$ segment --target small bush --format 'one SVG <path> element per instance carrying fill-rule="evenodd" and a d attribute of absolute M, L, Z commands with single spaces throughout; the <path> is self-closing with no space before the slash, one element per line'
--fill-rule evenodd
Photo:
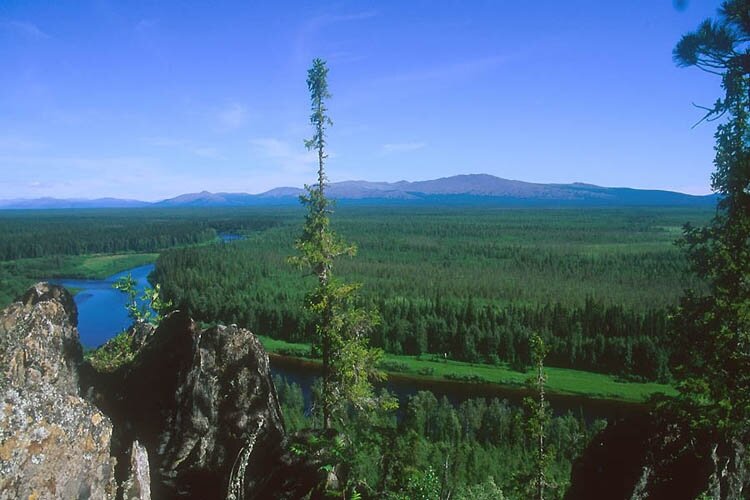
<path fill-rule="evenodd" d="M 396 361 L 386 360 L 382 360 L 378 363 L 378 367 L 382 370 L 394 372 L 405 372 L 407 373 L 412 371 L 410 367 L 406 364 L 402 362 Z"/>
<path fill-rule="evenodd" d="M 489 382 L 487 379 L 481 376 L 473 374 L 472 375 L 468 375 L 449 373 L 444 375 L 444 378 L 451 380 L 464 382 L 479 383 L 485 383 Z"/>
<path fill-rule="evenodd" d="M 284 356 L 304 358 L 313 359 L 314 357 L 310 350 L 306 348 L 280 347 L 282 348 L 275 349 L 274 352 L 280 355 Z"/>
<path fill-rule="evenodd" d="M 100 372 L 112 372 L 116 370 L 120 367 L 131 362 L 135 358 L 136 350 L 132 336 L 128 331 L 123 331 L 108 341 L 100 347 L 87 353 L 85 357 L 94 368 Z"/>

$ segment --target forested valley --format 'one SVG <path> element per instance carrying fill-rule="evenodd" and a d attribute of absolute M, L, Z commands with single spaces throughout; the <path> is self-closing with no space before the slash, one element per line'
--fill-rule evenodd
<path fill-rule="evenodd" d="M 34 282 L 55 277 L 80 278 L 100 278 L 144 262 L 153 261 L 161 250 L 177 246 L 198 245 L 218 241 L 217 235 L 226 232 L 262 230 L 281 223 L 285 217 L 279 214 L 250 212 L 240 209 L 203 208 L 199 209 L 181 208 L 177 209 L 124 209 L 42 210 L 6 210 L 0 212 L 0 307 L 4 307 Z"/>
<path fill-rule="evenodd" d="M 658 381 L 671 384 L 674 347 L 667 323 L 684 287 L 700 291 L 705 286 L 688 272 L 685 258 L 676 244 L 685 223 L 702 224 L 712 216 L 712 210 L 683 208 L 553 208 L 357 206 L 344 203 L 335 208 L 336 225 L 343 236 L 359 243 L 356 259 L 339 258 L 336 271 L 345 279 L 363 283 L 360 304 L 378 311 L 381 319 L 371 332 L 371 344 L 388 352 L 503 366 L 528 374 L 531 335 L 539 333 L 549 349 L 545 365 L 612 374 L 624 381 Z M 239 209 L 101 210 L 68 212 L 2 213 L 0 278 L 6 302 L 34 281 L 46 277 L 81 273 L 85 277 L 118 266 L 157 259 L 152 281 L 160 283 L 165 297 L 203 323 L 236 323 L 264 336 L 310 345 L 315 327 L 303 306 L 312 279 L 288 262 L 303 214 L 297 207 L 255 207 Z M 500 399 L 467 399 L 460 404 L 419 391 L 402 402 L 398 412 L 349 413 L 334 426 L 347 437 L 348 444 L 341 449 L 304 431 L 293 438 L 299 454 L 333 453 L 330 461 L 346 463 L 347 487 L 391 498 L 526 498 L 537 447 L 529 432 L 529 410 Z M 548 498 L 562 498 L 570 481 L 572 464 L 595 434 L 607 424 L 573 413 L 554 415 L 546 428 Z M 288 431 L 321 427 L 319 407 L 306 407 L 300 386 L 279 376 L 275 382 Z"/>
<path fill-rule="evenodd" d="M 549 349 L 546 365 L 613 374 L 625 381 L 673 381 L 669 366 L 674 349 L 668 333 L 668 319 L 684 287 L 702 290 L 703 284 L 688 273 L 683 255 L 675 243 L 685 223 L 703 224 L 711 215 L 711 210 L 682 208 L 550 208 L 362 206 L 343 204 L 335 208 L 336 223 L 342 235 L 359 243 L 356 259 L 339 259 L 336 266 L 341 277 L 363 283 L 360 304 L 378 311 L 381 318 L 372 331 L 371 343 L 389 352 L 507 366 L 526 373 L 530 362 L 530 336 L 539 332 Z M 101 210 L 66 212 L 4 212 L 0 276 L 7 299 L 39 278 L 108 269 L 103 263 L 119 266 L 158 259 L 151 280 L 160 283 L 165 297 L 203 323 L 237 323 L 270 338 L 310 344 L 315 326 L 303 307 L 311 278 L 288 263 L 303 213 L 296 207 L 256 207 L 239 209 Z M 530 435 L 528 410 L 500 399 L 469 399 L 459 404 L 420 391 L 402 402 L 398 412 L 350 413 L 335 425 L 350 441 L 329 459 L 346 463 L 349 487 L 392 498 L 487 498 L 526 498 L 536 447 Z M 561 498 L 569 485 L 572 463 L 606 422 L 588 420 L 581 414 L 555 414 L 547 425 L 549 498 Z M 301 386 L 277 376 L 275 382 L 288 431 L 321 427 L 319 407 L 305 407 Z M 294 438 L 299 453 L 331 453 L 331 442 L 302 432 Z M 218 235 L 242 236 L 224 243 Z"/>
<path fill-rule="evenodd" d="M 339 261 L 340 275 L 364 284 L 361 301 L 378 311 L 382 318 L 372 333 L 372 344 L 394 354 L 434 354 L 464 361 L 509 365 L 522 371 L 529 361 L 528 340 L 529 332 L 539 332 L 550 347 L 548 365 L 616 374 L 630 380 L 669 381 L 670 342 L 665 333 L 670 308 L 675 306 L 682 289 L 702 287 L 686 270 L 683 255 L 674 243 L 684 222 L 703 223 L 711 216 L 711 210 L 679 208 L 566 209 L 526 209 L 491 207 L 432 207 L 356 206 L 344 204 L 336 209 L 337 226 L 346 238 L 359 242 L 358 258 Z M 294 342 L 309 342 L 313 327 L 302 306 L 309 283 L 303 274 L 287 263 L 302 215 L 297 207 L 224 208 L 48 211 L 5 211 L 0 218 L 0 299 L 5 304 L 36 280 L 58 276 L 86 277 L 90 269 L 80 265 L 83 258 L 94 261 L 93 269 L 115 256 L 138 263 L 137 257 L 158 261 L 153 279 L 161 284 L 166 297 L 204 322 L 237 323 L 263 335 Z M 221 245 L 217 234 L 241 234 L 245 239 Z"/>
<path fill-rule="evenodd" d="M 364 283 L 362 301 L 380 312 L 382 319 L 372 333 L 372 343 L 388 352 L 410 354 L 432 353 L 470 362 L 507 363 L 522 370 L 529 362 L 528 335 L 538 331 L 551 349 L 547 364 L 619 375 L 629 379 L 669 381 L 670 344 L 665 332 L 668 315 L 684 287 L 700 288 L 701 284 L 687 273 L 683 257 L 674 242 L 685 222 L 701 223 L 711 215 L 709 210 L 683 209 L 549 209 L 342 207 L 336 211 L 337 227 L 346 238 L 359 242 L 357 259 L 341 259 L 338 265 L 342 277 Z M 264 335 L 297 342 L 309 341 L 313 327 L 302 308 L 308 284 L 304 276 L 285 262 L 297 233 L 298 215 L 290 211 L 286 222 L 259 232 L 249 232 L 246 240 L 224 245 L 172 249 L 161 254 L 154 274 L 168 298 L 202 321 L 237 323 Z"/>

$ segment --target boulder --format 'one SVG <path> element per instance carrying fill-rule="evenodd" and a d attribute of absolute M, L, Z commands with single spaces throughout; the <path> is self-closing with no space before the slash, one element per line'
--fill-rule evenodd
<path fill-rule="evenodd" d="M 60 392 L 68 394 L 78 394 L 78 377 L 77 368 L 82 358 L 82 351 L 77 330 L 77 310 L 71 294 L 62 287 L 42 283 L 38 283 L 24 294 L 19 300 L 6 308 L 0 316 L 0 370 L 10 383 L 20 387 L 38 387 L 42 385 L 52 386 Z"/>
<path fill-rule="evenodd" d="M 248 462 L 260 475 L 265 453 L 278 447 L 284 437 L 284 428 L 275 389 L 271 380 L 267 354 L 251 332 L 234 326 L 219 326 L 202 330 L 184 313 L 176 312 L 164 319 L 158 329 L 150 335 L 132 363 L 109 374 L 89 373 L 83 382 L 99 407 L 111 416 L 116 426 L 115 454 L 121 462 L 126 462 L 130 444 L 136 440 L 146 448 L 151 464 L 152 493 L 155 498 L 222 498 L 226 495 L 232 467 L 243 449 Z M 117 474 L 122 480 L 127 471 L 122 466 Z"/>
<path fill-rule="evenodd" d="M 114 461 L 110 455 L 111 423 L 97 408 L 79 396 L 77 367 L 81 361 L 82 353 L 76 328 L 77 315 L 72 296 L 63 288 L 39 282 L 19 300 L 0 313 L 0 446 L 0 499 L 31 498 L 114 498 L 116 486 L 114 480 Z"/>

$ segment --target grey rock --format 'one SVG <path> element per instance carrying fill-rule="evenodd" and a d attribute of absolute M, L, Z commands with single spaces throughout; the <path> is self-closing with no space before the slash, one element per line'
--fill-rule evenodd
<path fill-rule="evenodd" d="M 151 500 L 150 477 L 148 454 L 147 450 L 137 441 L 134 441 L 131 448 L 129 478 L 123 483 L 123 500 Z"/>
<path fill-rule="evenodd" d="M 137 353 L 133 361 L 109 373 L 99 373 L 83 360 L 76 325 L 76 309 L 70 293 L 59 287 L 39 283 L 0 315 L 0 500 L 15 498 L 117 498 L 143 500 L 153 498 L 225 498 L 230 490 L 230 479 L 240 481 L 234 490 L 241 499 L 321 497 L 326 478 L 318 458 L 301 458 L 289 451 L 276 393 L 271 380 L 268 356 L 253 333 L 233 325 L 200 330 L 187 315 L 177 312 L 164 319 L 156 331 L 146 326 L 132 335 Z"/>
<path fill-rule="evenodd" d="M 0 499 L 23 498 L 115 498 L 114 462 L 110 455 L 111 423 L 105 415 L 79 396 L 77 367 L 82 358 L 76 327 L 76 310 L 70 293 L 59 287 L 40 282 L 28 291 L 21 299 L 0 313 L 0 455 Z"/>
<path fill-rule="evenodd" d="M 0 317 L 0 372 L 14 384 L 20 386 L 33 386 L 41 384 L 47 384 L 66 394 L 78 394 L 77 367 L 83 357 L 77 330 L 77 311 L 71 295 L 64 288 L 40 282 L 24 294 L 22 298 L 5 309 Z"/>
<path fill-rule="evenodd" d="M 252 468 L 262 462 L 266 451 L 277 447 L 284 437 L 284 428 L 275 390 L 270 377 L 268 357 L 256 337 L 249 331 L 233 326 L 200 330 L 187 315 L 177 312 L 164 319 L 158 329 L 150 335 L 132 363 L 110 374 L 100 374 L 82 382 L 91 385 L 91 393 L 99 407 L 112 417 L 116 431 L 116 443 L 129 443 L 137 439 L 148 451 L 151 467 L 152 493 L 155 498 L 222 498 L 226 495 L 232 466 L 241 449 L 253 440 L 255 450 L 248 459 Z M 114 453 L 123 461 L 128 451 L 121 446 Z"/>

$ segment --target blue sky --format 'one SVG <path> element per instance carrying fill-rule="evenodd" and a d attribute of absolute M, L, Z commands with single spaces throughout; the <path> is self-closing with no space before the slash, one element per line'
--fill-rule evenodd
<path fill-rule="evenodd" d="M 355 179 L 379 181 L 422 180 L 463 173 L 483 173 L 533 182 L 587 182 L 601 185 L 669 189 L 698 194 L 710 193 L 715 123 L 690 128 L 702 115 L 691 103 L 711 104 L 720 94 L 718 77 L 674 66 L 670 52 L 680 36 L 714 13 L 720 1 L 690 0 L 676 7 L 671 0 L 403 1 L 277 2 L 223 1 L 66 1 L 2 0 L 0 12 L 0 198 L 111 196 L 152 200 L 200 190 L 255 193 L 279 186 L 300 186 L 315 179 L 314 159 L 302 146 L 310 132 L 306 71 L 315 56 L 328 60 L 331 116 L 328 174 L 332 181 Z"/>

